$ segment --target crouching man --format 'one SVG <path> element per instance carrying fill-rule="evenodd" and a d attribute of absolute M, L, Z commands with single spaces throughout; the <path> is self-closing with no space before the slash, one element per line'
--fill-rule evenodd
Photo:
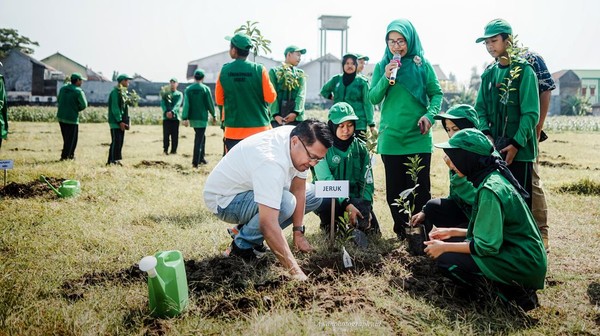
<path fill-rule="evenodd" d="M 237 225 L 233 229 L 229 229 L 233 239 L 229 250 L 231 255 L 241 257 L 247 260 L 255 258 L 265 251 L 262 241 L 265 241 L 277 258 L 295 279 L 304 281 L 307 277 L 300 268 L 290 249 L 282 230 L 293 223 L 293 239 L 295 247 L 300 251 L 307 252 L 313 250 L 304 236 L 303 218 L 305 213 L 312 212 L 320 206 L 321 199 L 315 197 L 314 186 L 306 183 L 307 170 L 322 160 L 333 143 L 333 138 L 326 124 L 315 119 L 308 119 L 295 126 L 284 126 L 258 133 L 243 140 L 225 155 L 207 178 L 204 189 L 204 197 L 206 205 L 220 220 Z"/>

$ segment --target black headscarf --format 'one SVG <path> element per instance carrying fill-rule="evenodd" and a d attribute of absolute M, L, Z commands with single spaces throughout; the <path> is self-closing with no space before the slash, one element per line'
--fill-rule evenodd
<path fill-rule="evenodd" d="M 468 181 L 469 181 L 476 187 L 478 187 L 488 175 L 494 171 L 498 171 L 502 175 L 510 182 L 525 200 L 531 196 L 519 183 L 508 168 L 506 162 L 497 157 L 492 155 L 486 156 L 478 154 L 459 148 L 447 148 L 443 150 L 448 156 L 459 171 L 466 176 Z"/>
<path fill-rule="evenodd" d="M 343 68 L 345 64 L 348 59 L 352 59 L 354 63 L 355 67 L 355 71 L 352 73 L 345 73 L 347 72 L 343 71 L 342 79 L 343 86 L 347 86 L 351 84 L 355 78 L 357 73 L 357 58 L 355 55 L 351 54 L 347 54 L 346 56 L 345 54 L 342 60 L 342 66 Z"/>
<path fill-rule="evenodd" d="M 328 126 L 333 135 L 334 141 L 333 146 L 345 152 L 347 150 L 354 140 L 354 133 L 352 133 L 350 137 L 346 140 L 342 140 L 338 138 L 336 133 L 337 129 L 339 126 L 339 124 L 334 124 L 330 119 L 328 122 Z M 353 119 L 352 122 L 355 126 L 355 122 Z"/>

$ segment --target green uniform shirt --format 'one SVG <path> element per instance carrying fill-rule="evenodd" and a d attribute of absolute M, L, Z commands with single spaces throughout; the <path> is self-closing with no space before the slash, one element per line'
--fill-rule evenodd
<path fill-rule="evenodd" d="M 431 153 L 433 149 L 431 130 L 422 136 L 418 123 L 419 119 L 424 116 L 428 118 L 433 126 L 434 121 L 433 117 L 440 112 L 443 97 L 443 93 L 433 68 L 428 61 L 423 60 L 420 73 L 425 84 L 425 91 L 429 104 L 425 106 L 407 90 L 405 86 L 397 84 L 391 87 L 388 80 L 385 76 L 385 69 L 378 64 L 376 65 L 372 79 L 373 84 L 369 93 L 370 103 L 375 104 L 382 103 L 378 142 L 378 153 L 388 155 L 409 155 L 419 153 Z"/>
<path fill-rule="evenodd" d="M 180 109 L 183 102 L 183 95 L 181 91 L 176 90 L 174 91 L 170 91 L 168 94 L 161 98 L 161 107 L 163 111 L 163 120 L 180 120 Z M 171 119 L 167 118 L 166 113 L 170 111 L 175 115 Z"/>
<path fill-rule="evenodd" d="M 204 128 L 207 126 L 208 116 L 208 112 L 214 118 L 216 118 L 215 113 L 214 102 L 212 98 L 211 91 L 209 87 L 202 83 L 196 82 L 185 89 L 184 101 L 183 105 L 182 120 L 189 120 L 191 128 Z"/>
<path fill-rule="evenodd" d="M 373 118 L 373 106 L 369 100 L 369 82 L 363 76 L 357 75 L 353 81 L 347 86 L 343 85 L 342 80 L 343 74 L 335 74 L 328 82 L 324 84 L 320 93 L 323 97 L 328 98 L 332 93 L 334 103 L 345 102 L 352 106 L 357 117 L 355 129 L 361 131 L 365 131 L 368 126 L 375 126 Z"/>
<path fill-rule="evenodd" d="M 515 161 L 534 162 L 537 155 L 536 126 L 539 120 L 539 98 L 537 78 L 531 65 L 524 60 L 514 60 L 509 67 L 502 67 L 497 63 L 489 67 L 481 76 L 482 81 L 480 87 L 475 107 L 480 119 L 480 130 L 485 133 L 489 132 L 494 139 L 500 136 L 510 138 L 519 145 L 518 151 L 514 159 Z M 510 70 L 518 66 L 521 68 L 521 73 L 512 83 L 510 87 L 517 90 L 510 90 L 506 104 L 500 102 L 502 83 L 506 84 L 510 77 Z"/>
<path fill-rule="evenodd" d="M 128 116 L 128 105 L 125 103 L 120 90 L 118 87 L 114 87 L 109 96 L 108 103 L 108 122 L 111 129 L 120 128 L 119 124 L 125 119 L 123 118 Z"/>
<path fill-rule="evenodd" d="M 486 277 L 492 280 L 511 285 L 521 285 L 526 288 L 543 289 L 547 266 L 546 254 L 540 233 L 532 214 L 528 208 L 525 202 L 512 185 L 498 172 L 492 172 L 477 189 L 477 199 L 473 209 L 473 216 L 467 231 L 467 240 L 472 241 L 471 252 L 474 260 Z"/>
<path fill-rule="evenodd" d="M 360 198 L 373 203 L 374 181 L 370 164 L 370 157 L 363 141 L 356 137 L 352 143 L 345 152 L 333 146 L 329 148 L 324 160 L 315 165 L 314 170 L 314 180 L 349 180 L 349 197 L 354 198 Z M 345 198 L 341 198 L 338 201 L 340 205 Z"/>
<path fill-rule="evenodd" d="M 305 75 L 303 70 L 296 67 L 292 67 L 293 76 L 298 80 L 298 87 L 290 91 L 284 89 L 282 84 L 283 83 L 277 80 L 277 73 L 283 66 L 279 66 L 269 70 L 269 78 L 275 89 L 277 96 L 276 100 L 269 106 L 271 117 L 272 118 L 276 115 L 280 114 L 280 109 L 284 101 L 294 101 L 294 108 L 293 112 L 297 113 L 296 121 L 300 121 L 304 120 L 305 104 L 306 86 Z"/>
<path fill-rule="evenodd" d="M 84 91 L 79 87 L 71 83 L 69 83 L 61 88 L 57 99 L 58 105 L 57 118 L 59 122 L 70 124 L 79 124 L 79 112 L 84 110 L 87 106 L 87 102 Z"/>
<path fill-rule="evenodd" d="M 0 119 L 0 135 L 3 139 L 7 139 L 8 129 L 7 105 L 7 97 L 5 88 L 4 77 L 0 74 L 0 110 L 1 114 Z"/>

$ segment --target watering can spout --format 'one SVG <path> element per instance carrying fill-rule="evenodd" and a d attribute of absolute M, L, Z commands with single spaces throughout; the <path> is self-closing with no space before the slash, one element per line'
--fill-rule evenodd
<path fill-rule="evenodd" d="M 44 175 L 40 175 L 39 180 L 48 184 L 48 185 L 59 197 L 63 197 L 63 196 L 47 179 Z"/>

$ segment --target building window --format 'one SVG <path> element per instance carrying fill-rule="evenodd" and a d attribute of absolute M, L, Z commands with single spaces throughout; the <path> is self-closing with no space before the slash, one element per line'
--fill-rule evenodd
<path fill-rule="evenodd" d="M 581 89 L 581 96 L 585 97 L 586 96 L 587 86 L 582 86 Z"/>
<path fill-rule="evenodd" d="M 596 85 L 590 85 L 590 96 L 594 97 L 596 95 L 595 91 L 596 89 Z"/>

